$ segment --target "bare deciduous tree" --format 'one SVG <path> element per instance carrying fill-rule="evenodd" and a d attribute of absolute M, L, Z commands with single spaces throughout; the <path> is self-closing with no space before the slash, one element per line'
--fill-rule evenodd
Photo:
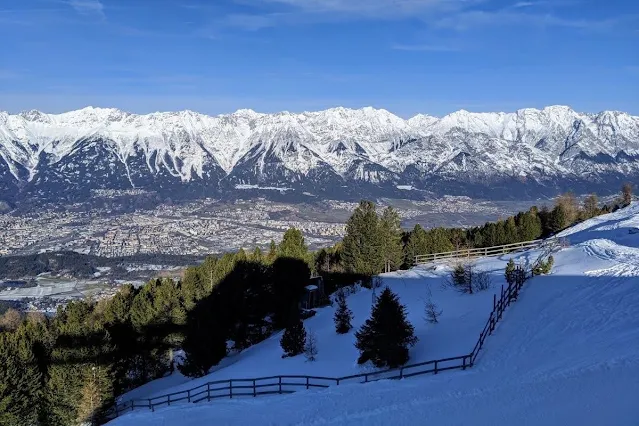
<path fill-rule="evenodd" d="M 439 317 L 442 315 L 443 311 L 439 309 L 438 308 L 436 304 L 430 300 L 428 300 L 425 304 L 425 306 L 426 320 L 431 323 L 435 324 L 439 322 Z"/>
<path fill-rule="evenodd" d="M 307 335 L 306 341 L 304 349 L 304 353 L 307 361 L 311 362 L 315 361 L 318 353 L 317 343 L 317 339 L 315 333 L 311 330 Z"/>

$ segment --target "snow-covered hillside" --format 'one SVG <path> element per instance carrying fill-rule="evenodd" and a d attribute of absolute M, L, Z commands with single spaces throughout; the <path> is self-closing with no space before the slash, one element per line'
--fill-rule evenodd
<path fill-rule="evenodd" d="M 561 105 L 541 109 L 524 109 L 511 113 L 472 113 L 462 110 L 440 118 L 423 115 L 404 120 L 383 109 L 364 108 L 358 109 L 335 108 L 319 112 L 263 114 L 248 110 L 213 117 L 189 111 L 135 115 L 118 110 L 91 107 L 56 115 L 33 111 L 12 115 L 0 111 L 0 189 L 20 188 L 20 193 L 46 195 L 64 190 L 75 194 L 94 189 L 142 188 L 159 191 L 187 187 L 196 195 L 217 190 L 230 190 L 237 185 L 288 186 L 320 192 L 339 192 L 346 183 L 371 185 L 379 189 L 398 190 L 396 186 L 461 191 L 460 184 L 505 192 L 493 183 L 520 185 L 529 189 L 568 187 L 580 184 L 617 185 L 617 180 L 639 172 L 639 118 L 621 112 L 579 113 Z"/>
<path fill-rule="evenodd" d="M 526 283 L 518 301 L 507 310 L 495 333 L 489 338 L 473 369 L 402 380 L 335 386 L 319 391 L 301 391 L 290 395 L 179 405 L 151 412 L 139 410 L 112 421 L 113 425 L 198 425 L 210 422 L 232 425 L 384 425 L 388 424 L 487 425 L 602 425 L 636 425 L 639 415 L 636 394 L 639 384 L 639 235 L 639 203 L 628 208 L 590 220 L 564 232 L 572 246 L 555 253 L 555 266 L 551 275 L 536 277 Z M 408 306 L 410 320 L 415 324 L 420 343 L 411 352 L 411 362 L 469 351 L 491 308 L 491 294 L 461 295 L 441 289 L 440 284 L 448 268 L 442 265 L 433 270 L 421 266 L 405 273 L 385 274 L 384 280 Z M 356 370 L 352 336 L 335 336 L 332 332 L 332 308 L 326 308 L 304 324 L 318 333 L 321 347 L 316 364 L 277 357 L 276 336 L 235 357 L 208 377 L 245 377 L 266 372 L 270 374 L 327 372 L 334 371 L 335 375 Z M 444 309 L 442 324 L 433 325 L 423 322 L 421 298 L 429 296 Z M 481 259 L 477 263 L 478 268 L 494 271 L 494 283 L 499 286 L 506 262 L 511 254 L 499 258 Z M 185 386 L 173 377 L 137 390 L 139 396 L 171 391 Z M 348 298 L 360 324 L 370 307 L 370 293 L 363 291 Z M 512 255 L 522 261 L 536 257 L 535 251 Z"/>

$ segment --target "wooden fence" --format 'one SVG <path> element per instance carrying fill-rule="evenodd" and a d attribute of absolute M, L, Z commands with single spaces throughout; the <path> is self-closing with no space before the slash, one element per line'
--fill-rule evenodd
<path fill-rule="evenodd" d="M 488 336 L 493 333 L 505 310 L 517 297 L 526 279 L 532 277 L 532 271 L 524 271 L 522 280 L 508 285 L 505 290 L 502 284 L 499 300 L 494 294 L 492 311 L 471 353 L 459 356 L 434 360 L 366 373 L 334 378 L 330 377 L 295 375 L 284 375 L 245 379 L 233 379 L 208 382 L 197 387 L 152 398 L 133 400 L 118 404 L 110 408 L 105 415 L 106 422 L 136 408 L 145 408 L 153 411 L 157 408 L 168 406 L 180 402 L 194 403 L 222 398 L 256 397 L 261 395 L 282 394 L 292 393 L 299 389 L 326 388 L 332 385 L 339 385 L 347 383 L 365 383 L 380 380 L 408 378 L 426 374 L 437 374 L 441 372 L 458 369 L 464 370 L 473 366 Z"/>
<path fill-rule="evenodd" d="M 415 264 L 422 264 L 434 261 L 435 260 L 455 258 L 470 258 L 482 256 L 484 257 L 504 254 L 520 250 L 526 250 L 538 247 L 546 243 L 547 240 L 533 240 L 529 241 L 516 243 L 482 248 L 473 248 L 439 253 L 420 255 L 415 256 Z"/>

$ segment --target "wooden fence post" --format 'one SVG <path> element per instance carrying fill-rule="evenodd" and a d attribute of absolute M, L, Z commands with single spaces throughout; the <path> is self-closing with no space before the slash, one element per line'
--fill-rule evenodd
<path fill-rule="evenodd" d="M 229 385 L 230 396 L 231 400 L 233 396 L 233 382 L 232 384 L 233 380 L 231 378 L 229 381 L 230 387 Z"/>
<path fill-rule="evenodd" d="M 403 367 L 401 367 L 400 370 L 400 379 L 403 379 Z"/>
<path fill-rule="evenodd" d="M 190 395 L 191 390 L 189 390 L 191 389 L 187 390 L 187 402 L 189 402 L 190 404 L 191 400 L 191 393 Z"/>
<path fill-rule="evenodd" d="M 207 399 L 210 403 L 211 396 L 210 395 L 210 383 L 207 383 Z"/>
<path fill-rule="evenodd" d="M 439 361 L 435 360 L 434 365 L 434 374 L 437 374 L 438 372 L 438 362 Z"/>
<path fill-rule="evenodd" d="M 306 380 L 306 388 L 308 391 L 309 387 L 309 378 L 307 375 Z"/>
<path fill-rule="evenodd" d="M 170 406 L 170 401 L 171 403 L 170 399 L 170 395 L 167 395 L 167 405 Z"/>
<path fill-rule="evenodd" d="M 282 391 L 282 378 L 283 377 L 279 376 L 279 392 L 281 395 Z"/>
<path fill-rule="evenodd" d="M 464 356 L 463 359 L 463 364 L 462 369 L 465 370 L 466 368 L 466 356 Z"/>
<path fill-rule="evenodd" d="M 257 394 L 256 391 L 256 381 L 257 380 L 253 379 L 253 392 L 255 398 Z"/>
<path fill-rule="evenodd" d="M 494 294 L 493 297 L 493 311 L 495 310 L 496 306 L 496 294 Z"/>
<path fill-rule="evenodd" d="M 150 408 L 153 413 L 154 411 L 154 407 L 151 403 L 151 399 L 148 399 L 148 403 Z"/>

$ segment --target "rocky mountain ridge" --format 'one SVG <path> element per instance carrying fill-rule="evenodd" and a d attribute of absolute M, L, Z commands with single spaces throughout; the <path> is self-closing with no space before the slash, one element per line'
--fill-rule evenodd
<path fill-rule="evenodd" d="M 196 197 L 225 194 L 262 188 L 285 188 L 291 193 L 338 197 L 413 195 L 422 191 L 496 198 L 549 195 L 568 188 L 576 191 L 616 189 L 622 180 L 631 180 L 639 174 L 639 117 L 616 111 L 605 111 L 597 114 L 579 113 L 565 106 L 551 106 L 543 109 L 522 109 L 512 113 L 473 113 L 461 110 L 440 118 L 421 114 L 405 120 L 385 110 L 368 107 L 360 109 L 334 108 L 318 112 L 262 114 L 251 110 L 240 110 L 232 114 L 212 116 L 186 111 L 138 115 L 111 108 L 86 108 L 61 114 L 45 114 L 37 110 L 13 115 L 0 111 L 0 199 L 47 198 L 63 195 L 70 199 L 86 197 L 95 189 L 144 189 L 175 197 Z"/>

